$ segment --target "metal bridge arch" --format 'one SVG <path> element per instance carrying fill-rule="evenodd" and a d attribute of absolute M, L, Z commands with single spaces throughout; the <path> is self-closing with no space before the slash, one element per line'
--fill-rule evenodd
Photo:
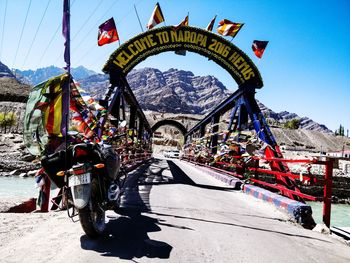
<path fill-rule="evenodd" d="M 111 74 L 116 74 L 125 76 L 138 64 L 150 56 L 169 51 L 176 51 L 185 50 L 193 52 L 206 57 L 215 62 L 228 72 L 240 87 L 249 86 L 253 86 L 256 88 L 262 88 L 263 82 L 260 73 L 255 65 L 247 55 L 235 45 L 224 38 L 210 31 L 190 26 L 184 26 L 176 30 L 171 26 L 166 26 L 146 31 L 136 36 L 123 44 L 111 54 L 110 58 L 103 67 L 103 72 Z"/>
<path fill-rule="evenodd" d="M 279 191 L 284 195 L 300 201 L 300 191 L 293 177 L 284 176 L 290 172 L 286 163 L 279 161 L 283 155 L 255 99 L 256 89 L 263 88 L 263 82 L 260 73 L 255 65 L 245 53 L 233 44 L 222 37 L 209 31 L 195 27 L 185 26 L 176 29 L 172 26 L 166 26 L 146 31 L 138 35 L 121 45 L 110 57 L 104 66 L 102 71 L 110 75 L 110 85 L 103 101 L 112 115 L 120 120 L 120 108 L 124 103 L 124 99 L 130 106 L 129 128 L 133 130 L 138 129 L 137 135 L 139 139 L 153 131 L 155 127 L 151 128 L 126 79 L 127 74 L 138 64 L 150 56 L 169 51 L 180 51 L 185 50 L 204 56 L 218 64 L 230 74 L 238 85 L 238 90 L 232 94 L 186 133 L 184 148 L 191 148 L 193 144 L 199 141 L 205 136 L 210 137 L 206 146 L 212 155 L 216 154 L 221 143 L 225 143 L 232 132 L 240 132 L 247 129 L 248 125 L 253 125 L 255 131 L 258 138 L 269 146 L 265 148 L 265 157 L 272 160 L 270 164 L 271 170 L 279 172 L 275 175 Z M 223 133 L 219 129 L 220 119 L 227 110 L 231 110 L 227 130 L 224 137 L 220 137 Z M 206 135 L 207 125 L 209 129 L 209 136 Z M 159 122 L 156 127 L 161 126 Z"/>
<path fill-rule="evenodd" d="M 159 128 L 162 126 L 168 125 L 173 126 L 179 129 L 181 133 L 185 136 L 187 134 L 187 130 L 180 122 L 173 120 L 169 119 L 165 119 L 160 121 L 159 121 L 152 126 L 151 128 L 153 133 Z"/>

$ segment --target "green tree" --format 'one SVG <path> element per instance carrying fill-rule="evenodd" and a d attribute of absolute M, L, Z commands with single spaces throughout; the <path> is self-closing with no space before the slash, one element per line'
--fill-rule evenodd
<path fill-rule="evenodd" d="M 336 135 L 343 136 L 345 135 L 345 131 L 344 126 L 343 127 L 340 123 L 339 129 L 335 131 L 335 135 L 338 136 Z"/>
<path fill-rule="evenodd" d="M 283 127 L 289 129 L 298 129 L 300 126 L 300 120 L 296 119 L 291 119 L 293 120 L 290 120 L 284 123 Z"/>
<path fill-rule="evenodd" d="M 12 112 L 5 113 L 1 112 L 0 113 L 0 126 L 3 127 L 10 127 L 16 125 L 17 121 L 17 117 L 16 113 Z"/>

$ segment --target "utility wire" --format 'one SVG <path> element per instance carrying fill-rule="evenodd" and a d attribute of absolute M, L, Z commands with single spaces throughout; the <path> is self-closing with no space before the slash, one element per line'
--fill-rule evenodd
<path fill-rule="evenodd" d="M 6 0 L 5 4 L 4 15 L 3 21 L 2 34 L 1 40 L 0 55 L 0 61 L 2 57 L 3 42 L 5 27 L 6 18 L 7 10 L 7 3 L 8 1 Z"/>
<path fill-rule="evenodd" d="M 14 59 L 12 66 L 12 68 L 13 68 L 16 61 L 17 56 L 20 45 L 22 38 L 23 34 L 27 19 L 29 12 L 31 6 L 32 0 L 30 0 L 27 10 L 26 15 L 23 26 L 22 27 L 20 38 L 18 43 Z"/>
<path fill-rule="evenodd" d="M 41 63 L 43 58 L 46 54 L 47 51 L 57 34 L 59 29 L 62 27 L 62 21 L 58 26 L 55 32 L 51 38 L 44 51 L 42 54 L 42 55 L 39 61 L 36 66 L 38 69 L 38 67 Z M 71 7 L 74 5 L 75 1 L 76 0 L 74 0 L 71 5 Z"/>
<path fill-rule="evenodd" d="M 51 44 L 53 40 L 56 36 L 58 32 L 59 29 L 61 28 L 62 24 L 63 23 L 59 24 L 54 34 L 47 45 L 39 60 L 39 62 L 38 62 L 36 67 L 38 68 L 38 67 L 41 63 L 43 58 L 46 54 L 47 51 Z"/>
<path fill-rule="evenodd" d="M 93 43 L 93 44 L 87 51 L 83 56 L 79 57 L 78 62 L 81 59 L 86 58 L 89 52 L 90 53 L 92 50 L 96 45 L 96 43 Z M 123 21 L 126 17 L 128 17 L 133 10 L 133 8 L 131 8 L 128 13 L 125 14 L 120 20 L 116 22 L 116 26 L 117 25 Z M 94 62 L 90 64 L 95 64 L 96 60 L 97 62 L 99 58 L 100 59 L 99 55 L 94 61 Z M 144 0 L 140 0 L 136 5 L 137 6 Z M 108 54 L 106 51 L 106 57 L 110 52 L 109 50 Z"/>
<path fill-rule="evenodd" d="M 101 4 L 103 0 L 100 0 L 100 1 L 97 5 L 93 11 L 85 21 L 82 26 L 81 26 L 73 37 L 72 40 L 73 41 L 77 35 L 81 32 L 82 28 L 84 28 L 84 27 L 90 19 L 101 5 Z"/>
<path fill-rule="evenodd" d="M 87 23 L 97 10 L 100 6 L 102 2 L 102 0 L 100 0 L 100 4 L 99 2 L 98 4 L 93 11 L 85 21 L 83 24 L 76 33 L 71 40 L 72 42 L 76 37 L 79 33 L 80 33 L 82 28 L 84 28 L 84 27 Z M 61 55 L 59 55 L 56 59 L 54 63 L 55 65 L 58 62 L 61 57 Z M 111 7 L 115 5 L 117 1 L 113 3 L 112 4 L 107 10 L 106 13 L 111 9 Z"/>
<path fill-rule="evenodd" d="M 73 51 L 74 51 L 79 47 L 92 31 L 92 30 L 96 30 L 97 26 L 101 23 L 99 22 L 104 19 L 106 15 L 111 9 L 118 1 L 118 0 L 113 3 L 112 4 L 101 17 L 91 28 L 81 41 L 79 43 Z"/>
<path fill-rule="evenodd" d="M 47 11 L 49 5 L 51 1 L 52 0 L 49 0 L 47 4 L 42 17 L 40 21 L 34 36 L 30 45 L 29 49 L 22 65 L 22 69 L 23 68 L 31 51 L 33 45 L 36 39 L 37 35 L 42 23 Z"/>

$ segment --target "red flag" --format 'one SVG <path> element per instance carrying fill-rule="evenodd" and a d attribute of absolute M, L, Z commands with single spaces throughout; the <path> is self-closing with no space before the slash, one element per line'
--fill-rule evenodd
<path fill-rule="evenodd" d="M 230 36 L 235 37 L 236 35 L 243 26 L 245 24 L 241 23 L 236 23 L 229 21 L 231 20 L 224 19 L 220 21 L 217 30 L 218 33 L 224 36 Z"/>
<path fill-rule="evenodd" d="M 179 23 L 178 25 L 174 26 L 173 27 L 174 30 L 178 30 L 180 27 L 184 26 L 188 26 L 189 24 L 189 15 L 187 15 L 184 20 Z"/>
<path fill-rule="evenodd" d="M 119 38 L 118 34 L 113 17 L 112 18 L 108 20 L 99 26 L 98 37 L 98 45 L 100 46 L 117 41 Z"/>
<path fill-rule="evenodd" d="M 262 58 L 262 56 L 269 41 L 262 41 L 254 40 L 252 45 L 252 49 L 257 57 L 260 58 Z"/>
<path fill-rule="evenodd" d="M 159 3 L 157 2 L 153 12 L 148 23 L 146 27 L 149 29 L 151 29 L 158 24 L 164 21 L 164 17 L 160 7 Z"/>
<path fill-rule="evenodd" d="M 215 16 L 208 25 L 207 24 L 206 30 L 211 31 L 213 30 L 213 28 L 217 15 L 215 15 Z"/>

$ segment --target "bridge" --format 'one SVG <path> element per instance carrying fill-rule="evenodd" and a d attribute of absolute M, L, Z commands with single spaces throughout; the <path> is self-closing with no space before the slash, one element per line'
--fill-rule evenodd
<path fill-rule="evenodd" d="M 82 238 L 80 244 L 84 253 L 79 259 L 93 261 L 88 252 L 93 251 L 112 258 L 130 259 L 146 257 L 151 258 L 167 258 L 172 262 L 192 261 L 203 262 L 201 258 L 205 256 L 205 261 L 235 262 L 240 261 L 273 262 L 283 260 L 289 262 L 313 260 L 323 262 L 346 262 L 350 257 L 350 250 L 330 237 L 291 224 L 290 220 L 310 229 L 315 226 L 310 206 L 305 204 L 305 200 L 324 200 L 323 222 L 330 227 L 330 211 L 333 161 L 329 159 L 289 160 L 284 158 L 255 100 L 255 93 L 263 87 L 263 81 L 257 68 L 247 55 L 232 43 L 208 31 L 193 27 L 185 26 L 177 30 L 166 26 L 140 34 L 121 45 L 110 57 L 102 70 L 110 76 L 110 82 L 103 99 L 99 102 L 109 113 L 101 117 L 98 135 L 103 136 L 106 123 L 119 129 L 121 121 L 126 121 L 128 137 L 124 144 L 115 147 L 121 155 L 123 165 L 131 175 L 122 200 L 119 217 L 112 213 L 109 217 L 109 236 L 103 237 L 102 243 L 94 243 Z M 179 121 L 172 119 L 162 119 L 151 125 L 143 112 L 126 79 L 128 72 L 146 58 L 163 52 L 185 50 L 197 53 L 208 58 L 229 72 L 239 89 L 192 127 L 186 127 Z M 150 157 L 151 134 L 164 125 L 173 125 L 184 135 L 183 155 L 180 160 L 172 160 L 159 156 Z M 291 162 L 306 166 L 323 165 L 325 170 L 323 178 L 316 178 L 309 171 L 302 175 L 292 173 L 288 166 Z M 313 196 L 303 193 L 298 186 L 302 184 L 323 184 L 324 196 Z M 283 215 L 272 204 L 288 213 Z M 228 111 L 229 119 L 223 118 Z M 72 241 L 73 246 L 80 245 Z M 307 247 L 307 253 L 302 252 Z"/>
<path fill-rule="evenodd" d="M 259 71 L 250 58 L 235 45 L 221 37 L 208 31 L 188 26 L 175 30 L 169 25 L 140 34 L 121 45 L 110 57 L 103 68 L 104 72 L 110 75 L 110 85 L 104 97 L 100 102 L 116 120 L 126 119 L 124 100 L 129 106 L 128 129 L 132 130 L 131 134 L 133 140 L 133 134 L 137 134 L 137 138 L 142 141 L 144 133 L 151 134 L 163 125 L 172 125 L 179 129 L 184 136 L 185 143 L 183 147 L 184 155 L 181 159 L 211 168 L 271 190 L 291 199 L 303 203 L 307 200 L 324 200 L 324 221 L 326 225 L 330 226 L 330 209 L 332 166 L 332 160 L 285 160 L 280 149 L 275 140 L 255 99 L 255 93 L 264 85 Z M 219 65 L 229 73 L 238 85 L 238 90 L 221 103 L 195 125 L 187 130 L 180 122 L 170 119 L 160 120 L 150 126 L 131 90 L 126 78 L 129 71 L 146 58 L 163 52 L 183 50 L 191 51 L 206 57 Z M 298 175 L 291 172 L 288 166 L 287 162 L 298 162 L 303 165 L 325 165 L 325 172 L 323 181 L 325 190 L 323 197 L 314 197 L 301 192 L 296 179 L 307 184 L 317 184 L 317 179 L 308 172 L 300 179 Z M 297 218 L 311 217 L 311 209 L 304 206 L 297 206 Z M 266 168 L 258 163 L 262 160 L 269 164 Z M 229 118 L 225 119 L 223 115 L 229 111 Z M 245 135 L 246 130 L 251 134 Z"/>

